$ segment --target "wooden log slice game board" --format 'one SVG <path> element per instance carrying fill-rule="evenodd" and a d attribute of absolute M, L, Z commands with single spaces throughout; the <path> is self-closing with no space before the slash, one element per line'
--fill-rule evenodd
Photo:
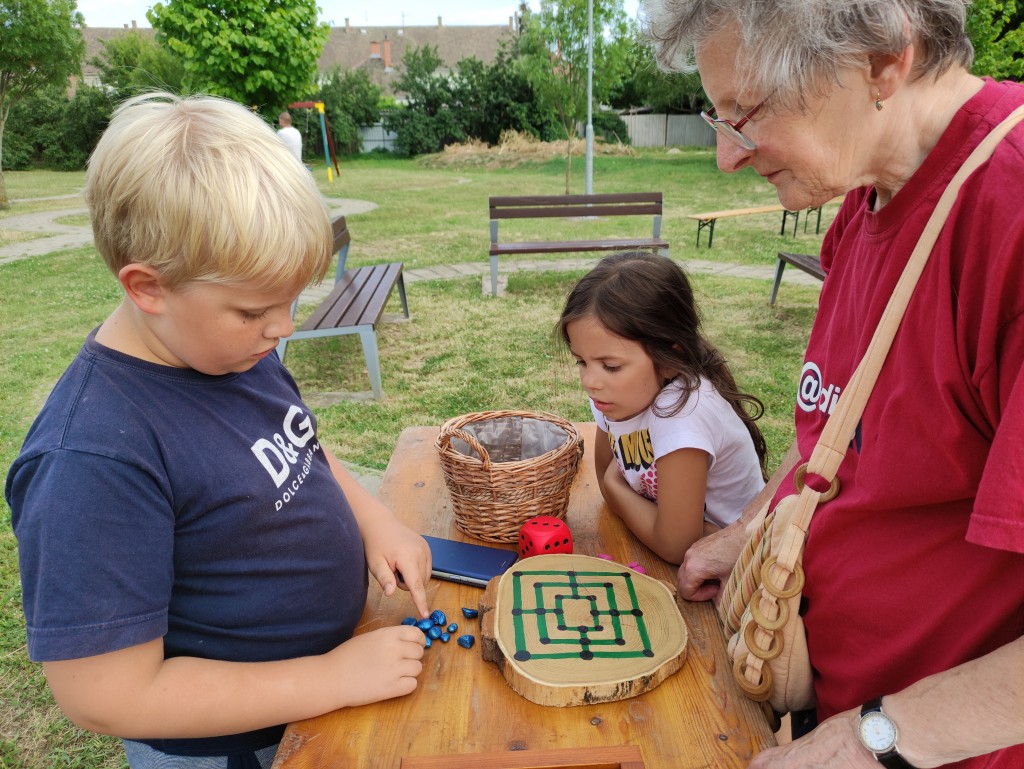
<path fill-rule="evenodd" d="M 654 688 L 683 665 L 687 647 L 687 629 L 669 585 L 614 562 L 588 556 L 555 554 L 524 558 L 489 583 L 482 602 L 481 646 L 484 659 L 497 663 L 509 685 L 522 696 L 539 705 L 570 706 L 612 701 L 633 697 Z"/>

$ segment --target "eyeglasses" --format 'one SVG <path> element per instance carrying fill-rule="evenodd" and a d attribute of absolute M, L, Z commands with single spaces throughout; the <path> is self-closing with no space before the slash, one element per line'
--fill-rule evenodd
<path fill-rule="evenodd" d="M 714 117 L 716 110 L 712 107 L 709 111 L 700 113 L 703 120 L 717 133 L 721 133 L 740 146 L 749 151 L 755 150 L 757 146 L 755 142 L 741 132 L 742 127 L 762 108 L 766 102 L 762 101 L 739 120 L 735 122 L 726 119 Z"/>

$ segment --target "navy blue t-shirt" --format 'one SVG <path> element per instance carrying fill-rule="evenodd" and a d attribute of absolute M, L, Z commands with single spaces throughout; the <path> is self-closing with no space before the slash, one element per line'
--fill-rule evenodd
<path fill-rule="evenodd" d="M 319 445 L 314 414 L 302 402 L 293 379 L 274 354 L 245 373 L 212 376 L 145 362 L 100 346 L 93 332 L 46 402 L 8 475 L 6 492 L 18 545 L 30 658 L 39 661 L 73 659 L 114 651 L 163 637 L 166 656 L 190 656 L 231 661 L 268 661 L 324 653 L 351 637 L 366 603 L 367 569 L 358 525 Z"/>

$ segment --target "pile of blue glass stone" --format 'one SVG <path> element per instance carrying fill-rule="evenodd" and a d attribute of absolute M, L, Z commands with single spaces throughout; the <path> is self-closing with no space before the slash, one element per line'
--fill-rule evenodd
<path fill-rule="evenodd" d="M 402 621 L 402 625 L 413 625 L 420 629 L 426 636 L 426 647 L 430 648 L 435 640 L 439 640 L 444 643 L 448 643 L 453 635 L 458 629 L 458 624 L 454 622 L 448 624 L 448 619 L 444 611 L 438 609 L 433 611 L 430 617 L 418 620 L 413 617 L 407 617 Z M 455 639 L 458 645 L 467 649 L 471 648 L 475 642 L 475 637 L 470 634 L 464 634 Z M 476 618 L 479 613 L 477 609 L 462 607 L 462 615 L 468 619 Z"/>

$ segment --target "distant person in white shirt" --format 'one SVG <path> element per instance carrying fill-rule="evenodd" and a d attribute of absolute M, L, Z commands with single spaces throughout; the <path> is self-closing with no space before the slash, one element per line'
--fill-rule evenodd
<path fill-rule="evenodd" d="M 302 135 L 292 124 L 292 119 L 289 112 L 285 111 L 280 114 L 278 119 L 279 125 L 278 135 L 283 142 L 298 161 L 302 164 Z"/>

